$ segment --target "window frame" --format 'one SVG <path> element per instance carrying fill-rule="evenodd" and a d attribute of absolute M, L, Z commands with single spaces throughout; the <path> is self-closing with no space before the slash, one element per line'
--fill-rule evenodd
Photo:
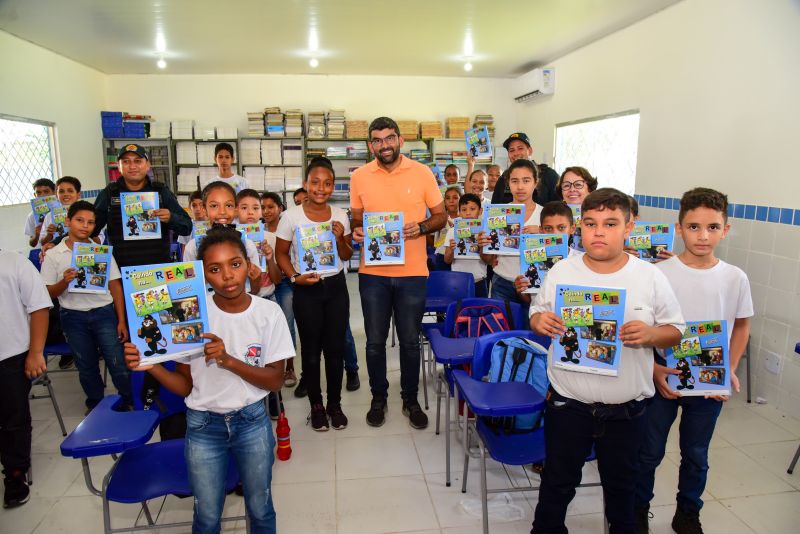
<path fill-rule="evenodd" d="M 48 132 L 49 156 L 52 178 L 54 182 L 61 176 L 61 166 L 57 126 L 55 122 L 12 115 L 0 112 L 0 119 L 8 121 L 27 123 L 46 127 Z M 27 203 L 23 202 L 21 203 L 0 205 L 0 208 L 14 206 L 24 205 Z M 33 198 L 32 184 L 29 184 L 30 194 L 30 198 Z"/>

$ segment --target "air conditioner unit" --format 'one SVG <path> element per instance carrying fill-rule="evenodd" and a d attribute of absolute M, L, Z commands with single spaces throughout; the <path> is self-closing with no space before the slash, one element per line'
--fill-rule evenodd
<path fill-rule="evenodd" d="M 542 68 L 533 70 L 516 78 L 512 83 L 512 88 L 515 101 L 520 103 L 544 95 L 550 95 L 554 93 L 555 77 L 555 72 L 554 68 Z"/>

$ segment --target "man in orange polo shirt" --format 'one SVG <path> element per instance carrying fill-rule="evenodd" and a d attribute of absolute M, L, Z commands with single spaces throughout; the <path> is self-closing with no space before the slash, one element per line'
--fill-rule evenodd
<path fill-rule="evenodd" d="M 445 225 L 447 219 L 442 198 L 435 179 L 429 168 L 400 154 L 403 141 L 396 123 L 391 118 L 381 117 L 374 120 L 369 127 L 369 145 L 375 159 L 352 173 L 350 190 L 353 238 L 363 244 L 363 212 L 377 212 L 400 211 L 404 217 L 405 261 L 404 265 L 365 266 L 362 258 L 359 274 L 359 286 L 367 340 L 366 359 L 373 400 L 365 419 L 370 426 L 380 426 L 384 423 L 387 406 L 388 384 L 386 369 L 386 343 L 393 311 L 400 349 L 401 391 L 404 415 L 408 417 L 411 426 L 418 429 L 426 428 L 429 420 L 417 401 L 420 367 L 420 348 L 419 341 L 420 325 L 424 311 L 428 276 L 425 235 L 434 233 Z"/>

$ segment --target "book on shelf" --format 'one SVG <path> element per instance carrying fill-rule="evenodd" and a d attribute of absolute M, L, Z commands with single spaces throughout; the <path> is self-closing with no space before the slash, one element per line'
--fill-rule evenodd
<path fill-rule="evenodd" d="M 325 112 L 310 112 L 307 114 L 308 124 L 308 139 L 321 139 L 326 137 Z"/>
<path fill-rule="evenodd" d="M 363 120 L 349 120 L 345 122 L 345 126 L 346 138 L 351 139 L 364 139 L 368 137 L 368 122 Z"/>
<path fill-rule="evenodd" d="M 668 374 L 668 383 L 673 390 L 684 396 L 731 395 L 731 377 L 727 324 L 725 320 L 710 320 L 699 322 L 689 322 L 679 344 L 665 350 L 666 366 L 681 372 L 677 375 Z"/>
<path fill-rule="evenodd" d="M 521 230 L 524 224 L 524 204 L 488 204 L 483 211 L 483 230 L 486 236 L 491 239 L 491 243 L 484 246 L 483 253 L 488 254 L 518 256 L 520 252 L 520 240 Z"/>
<path fill-rule="evenodd" d="M 247 112 L 248 126 L 247 135 L 249 136 L 260 137 L 265 135 L 265 129 L 264 116 L 263 112 Z"/>
<path fill-rule="evenodd" d="M 298 109 L 290 109 L 285 111 L 285 132 L 287 137 L 301 137 L 303 134 L 303 112 Z"/>
<path fill-rule="evenodd" d="M 451 139 L 459 139 L 463 137 L 466 130 L 470 129 L 470 121 L 468 117 L 449 117 L 447 120 L 447 137 Z"/>
<path fill-rule="evenodd" d="M 400 132 L 400 136 L 404 138 L 405 141 L 416 140 L 419 138 L 419 126 L 417 121 L 413 120 L 398 120 L 397 122 Z"/>
<path fill-rule="evenodd" d="M 279 165 L 283 164 L 282 147 L 282 140 L 261 140 L 261 160 L 264 165 Z"/>
<path fill-rule="evenodd" d="M 77 275 L 68 285 L 67 291 L 71 293 L 85 293 L 108 294 L 109 274 L 111 266 L 113 247 L 91 243 L 79 243 L 75 242 L 72 247 L 71 267 L 76 271 Z"/>
<path fill-rule="evenodd" d="M 262 162 L 263 141 L 258 139 L 243 139 L 239 141 L 239 147 L 240 155 L 239 160 L 242 165 L 260 165 Z"/>
<path fill-rule="evenodd" d="M 520 238 L 521 242 L 520 251 L 520 274 L 528 278 L 530 286 L 523 292 L 529 294 L 538 293 L 550 269 L 559 261 L 566 258 L 569 252 L 568 242 L 570 237 L 566 234 L 522 234 Z"/>
<path fill-rule="evenodd" d="M 288 140 L 284 140 L 282 144 L 282 149 L 283 163 L 286 165 L 295 165 L 302 166 L 303 145 L 301 141 Z"/>
<path fill-rule="evenodd" d="M 433 139 L 442 138 L 443 134 L 442 123 L 439 121 L 423 121 L 419 123 L 420 129 L 420 137 L 423 139 Z"/>
<path fill-rule="evenodd" d="M 243 170 L 243 176 L 251 188 L 257 191 L 264 191 L 269 189 L 266 185 L 265 178 L 267 169 L 265 167 L 257 166 L 245 166 Z M 282 182 L 282 176 L 281 178 L 281 184 Z"/>
<path fill-rule="evenodd" d="M 284 169 L 285 171 L 285 190 L 292 191 L 301 187 L 302 187 L 303 177 L 303 169 L 300 167 L 288 167 Z"/>
<path fill-rule="evenodd" d="M 197 144 L 193 141 L 181 141 L 176 143 L 176 164 L 181 165 L 187 164 L 190 165 L 197 165 L 198 161 Z"/>
<path fill-rule="evenodd" d="M 494 117 L 490 114 L 477 114 L 473 124 L 473 128 L 478 129 L 487 128 L 488 132 L 490 138 L 494 138 L 495 134 Z"/>
<path fill-rule="evenodd" d="M 285 169 L 281 167 L 268 167 L 264 169 L 264 190 L 267 191 L 279 192 L 286 189 L 284 179 L 285 181 Z"/>

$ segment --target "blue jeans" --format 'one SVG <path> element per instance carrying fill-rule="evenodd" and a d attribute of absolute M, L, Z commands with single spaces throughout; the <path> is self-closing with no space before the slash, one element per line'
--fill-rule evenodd
<path fill-rule="evenodd" d="M 124 362 L 123 347 L 117 336 L 117 317 L 112 304 L 86 311 L 71 310 L 61 307 L 60 312 L 60 320 L 63 333 L 74 354 L 79 376 L 79 381 L 86 396 L 86 407 L 93 408 L 104 398 L 104 386 L 100 372 L 99 359 L 101 354 L 110 373 L 113 383 L 125 403 L 132 403 L 131 385 L 129 372 Z"/>
<path fill-rule="evenodd" d="M 345 335 L 344 367 L 346 371 L 358 371 L 357 355 L 355 342 L 353 337 L 348 318 Z"/>
<path fill-rule="evenodd" d="M 503 300 L 507 300 L 511 302 L 519 303 L 522 307 L 523 317 L 527 318 L 528 316 L 529 304 L 521 300 L 515 289 L 514 284 L 494 273 L 491 283 L 491 298 Z"/>
<path fill-rule="evenodd" d="M 366 359 L 372 396 L 385 399 L 388 395 L 388 385 L 386 366 L 386 341 L 388 336 L 391 316 L 394 312 L 399 347 L 401 379 L 401 394 L 404 401 L 417 401 L 420 369 L 420 348 L 419 339 L 420 325 L 425 307 L 427 284 L 427 277 L 388 277 L 364 274 L 359 274 L 359 286 L 366 336 Z"/>
<path fill-rule="evenodd" d="M 187 431 L 185 441 L 185 454 L 190 484 L 194 495 L 194 514 L 192 530 L 193 534 L 219 533 L 225 497 L 225 483 L 230 453 L 234 456 L 241 480 L 247 512 L 251 525 L 251 533 L 276 533 L 276 518 L 271 491 L 271 481 L 275 442 L 264 402 L 260 400 L 239 410 L 223 414 L 187 409 Z"/>
<path fill-rule="evenodd" d="M 293 289 L 291 284 L 287 278 L 284 278 L 280 283 L 276 284 L 275 290 L 273 295 L 275 300 L 281 308 L 286 318 L 294 347 L 296 348 L 296 343 L 295 320 L 293 309 Z"/>
<path fill-rule="evenodd" d="M 682 408 L 679 430 L 679 438 L 681 457 L 678 486 L 677 501 L 678 507 L 689 512 L 699 512 L 703 505 L 701 497 L 706 485 L 708 467 L 708 452 L 715 425 L 722 408 L 722 402 L 702 397 L 684 397 L 674 400 L 665 399 L 657 392 L 649 402 L 646 417 L 646 430 L 639 457 L 640 470 L 635 489 L 636 508 L 648 508 L 652 499 L 656 469 L 663 459 L 669 430 L 677 416 L 678 408 Z"/>

